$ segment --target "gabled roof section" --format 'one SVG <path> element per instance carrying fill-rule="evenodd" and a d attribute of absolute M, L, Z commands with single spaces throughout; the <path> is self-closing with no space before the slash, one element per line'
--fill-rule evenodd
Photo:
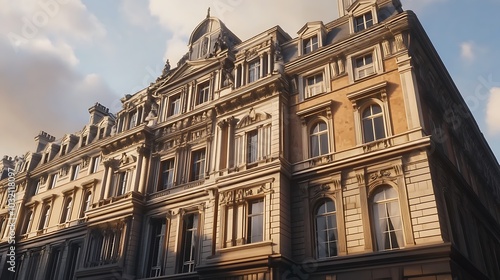
<path fill-rule="evenodd" d="M 309 32 L 307 31 L 313 30 L 315 31 L 319 29 L 325 29 L 325 27 L 322 21 L 312 21 L 314 22 L 309 22 L 304 25 L 297 33 L 300 37 L 301 36 L 305 34 Z"/>
<path fill-rule="evenodd" d="M 349 13 L 347 14 L 352 14 L 355 10 L 360 9 L 362 9 L 368 6 L 372 6 L 378 2 L 375 0 L 358 0 L 356 1 L 355 1 L 345 10 Z"/>

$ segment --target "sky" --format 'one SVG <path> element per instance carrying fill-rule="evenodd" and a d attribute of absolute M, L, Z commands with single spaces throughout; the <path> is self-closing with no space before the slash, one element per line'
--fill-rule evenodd
<path fill-rule="evenodd" d="M 306 22 L 320 20 L 326 23 L 338 18 L 337 1 L 331 0 L 188 0 L 134 0 L 100 1 L 70 0 L 0 0 L 0 127 L 0 155 L 16 156 L 35 150 L 34 137 L 42 130 L 60 139 L 66 134 L 81 131 L 88 121 L 88 109 L 97 102 L 109 107 L 111 112 L 118 112 L 121 107 L 120 98 L 127 94 L 132 94 L 147 86 L 160 75 L 167 58 L 173 66 L 187 51 L 187 41 L 193 29 L 206 17 L 207 7 L 211 7 L 211 15 L 220 18 L 240 39 L 245 40 L 278 24 L 293 38 Z M 496 157 L 500 160 L 500 66 L 500 43 L 498 14 L 500 0 L 402 0 L 403 9 L 415 12 L 465 100 Z"/>

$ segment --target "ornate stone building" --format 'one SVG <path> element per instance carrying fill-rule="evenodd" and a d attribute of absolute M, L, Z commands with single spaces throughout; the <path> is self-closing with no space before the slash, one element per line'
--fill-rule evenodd
<path fill-rule="evenodd" d="M 168 60 L 161 76 L 150 86 L 122 99 L 123 109 L 114 114 L 98 103 L 89 108 L 90 122 L 83 130 L 58 139 L 42 131 L 36 138 L 35 150 L 15 159 L 3 158 L 0 185 L 0 279 L 318 279 L 327 280 L 362 279 L 500 279 L 500 167 L 419 21 L 412 11 L 403 11 L 399 0 L 339 0 L 340 18 L 328 23 L 306 22 L 294 39 L 277 25 L 243 42 L 215 17 L 208 16 L 192 31 L 186 55 L 172 68 Z M 10 272 L 14 258 L 16 273 Z"/>

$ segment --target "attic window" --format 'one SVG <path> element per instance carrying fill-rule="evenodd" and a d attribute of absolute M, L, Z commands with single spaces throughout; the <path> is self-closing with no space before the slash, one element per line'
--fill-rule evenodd
<path fill-rule="evenodd" d="M 318 40 L 318 36 L 316 35 L 313 36 L 303 40 L 303 54 L 307 54 L 319 48 Z"/>
<path fill-rule="evenodd" d="M 368 28 L 372 26 L 374 22 L 373 23 L 373 19 L 372 12 L 368 12 L 364 14 L 354 18 L 355 31 L 358 32 Z"/>

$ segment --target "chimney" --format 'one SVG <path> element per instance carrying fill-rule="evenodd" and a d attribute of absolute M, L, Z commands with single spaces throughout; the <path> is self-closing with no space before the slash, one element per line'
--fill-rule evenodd
<path fill-rule="evenodd" d="M 38 153 L 44 149 L 49 142 L 53 142 L 55 139 L 55 137 L 50 135 L 47 133 L 43 131 L 40 131 L 39 135 L 38 135 L 33 139 L 35 139 L 36 149 L 35 147 L 35 152 Z"/>
<path fill-rule="evenodd" d="M 1 159 L 0 164 L 0 180 L 4 179 L 8 177 L 8 170 L 9 168 L 14 169 L 14 162 L 11 157 L 5 156 Z"/>
<path fill-rule="evenodd" d="M 90 119 L 89 124 L 96 124 L 104 118 L 102 117 L 108 116 L 109 114 L 109 109 L 99 103 L 95 103 L 95 105 L 90 108 L 89 107 Z"/>

